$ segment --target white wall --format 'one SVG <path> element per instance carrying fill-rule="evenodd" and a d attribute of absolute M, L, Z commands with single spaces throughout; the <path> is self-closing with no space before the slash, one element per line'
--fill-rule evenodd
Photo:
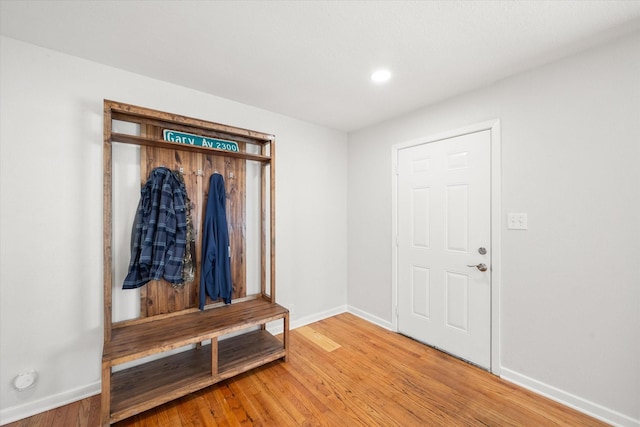
<path fill-rule="evenodd" d="M 501 230 L 502 265 L 501 288 L 501 375 L 618 424 L 640 425 L 640 166 L 640 33 L 630 37 L 602 46 L 425 109 L 351 134 L 348 153 L 348 306 L 390 324 L 392 315 L 391 298 L 391 145 L 495 119 L 501 119 L 502 165 L 502 211 L 503 225 L 507 212 L 528 212 L 528 231 Z"/>
<path fill-rule="evenodd" d="M 4 422 L 99 391 L 102 326 L 102 106 L 105 98 L 247 128 L 276 135 L 277 175 L 277 301 L 286 306 L 295 305 L 292 322 L 345 308 L 346 302 L 346 134 L 259 109 L 1 37 L 0 164 L 0 422 Z M 36 388 L 18 394 L 9 385 L 17 372 L 35 368 L 41 374 Z"/>

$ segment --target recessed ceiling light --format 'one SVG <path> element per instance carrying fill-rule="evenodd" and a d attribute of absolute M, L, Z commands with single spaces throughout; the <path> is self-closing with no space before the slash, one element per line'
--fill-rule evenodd
<path fill-rule="evenodd" d="M 378 84 L 387 82 L 391 77 L 391 73 L 389 70 L 385 69 L 381 69 L 376 71 L 371 75 L 371 79 L 373 82 Z"/>

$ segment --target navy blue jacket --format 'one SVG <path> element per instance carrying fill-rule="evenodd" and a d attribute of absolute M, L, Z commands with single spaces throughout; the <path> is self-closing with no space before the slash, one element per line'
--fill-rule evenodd
<path fill-rule="evenodd" d="M 200 284 L 200 297 L 199 308 L 203 309 L 206 303 L 206 295 L 215 300 L 221 297 L 226 304 L 231 303 L 232 289 L 229 239 L 226 212 L 226 194 L 223 176 L 217 173 L 210 176 L 209 190 L 202 234 L 202 256 Z"/>

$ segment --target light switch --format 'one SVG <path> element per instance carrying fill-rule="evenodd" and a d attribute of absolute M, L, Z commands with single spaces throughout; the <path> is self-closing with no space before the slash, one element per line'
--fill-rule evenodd
<path fill-rule="evenodd" d="M 527 213 L 508 213 L 507 224 L 507 229 L 521 230 L 525 230 L 528 228 L 527 223 Z"/>

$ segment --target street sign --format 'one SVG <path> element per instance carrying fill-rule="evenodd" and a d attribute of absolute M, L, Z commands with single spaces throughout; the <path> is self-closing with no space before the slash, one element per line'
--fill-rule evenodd
<path fill-rule="evenodd" d="M 224 150 L 228 151 L 239 152 L 238 144 L 236 142 L 204 137 L 202 136 L 165 129 L 163 132 L 163 136 L 164 140 L 183 144 Z"/>

